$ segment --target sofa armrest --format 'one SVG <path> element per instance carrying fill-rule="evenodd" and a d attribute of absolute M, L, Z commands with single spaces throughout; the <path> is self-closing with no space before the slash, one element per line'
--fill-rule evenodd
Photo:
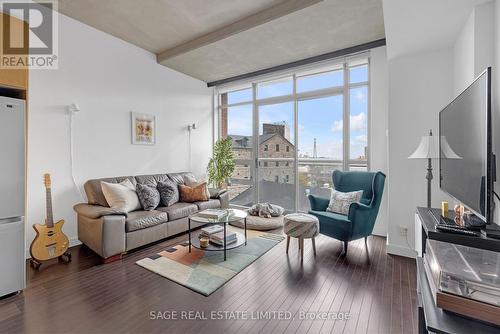
<path fill-rule="evenodd" d="M 221 208 L 227 209 L 228 207 L 229 209 L 229 192 L 225 191 L 223 193 L 219 194 L 218 200 L 219 199 L 221 204 Z"/>
<path fill-rule="evenodd" d="M 122 215 L 127 216 L 127 212 L 123 210 L 119 209 L 114 209 L 109 207 L 105 207 L 98 205 L 91 205 L 82 203 L 76 205 L 73 207 L 77 214 L 84 216 L 88 218 L 94 219 L 109 215 Z"/>
<path fill-rule="evenodd" d="M 330 201 L 328 198 L 325 198 L 313 195 L 308 195 L 309 203 L 310 201 L 311 210 L 316 211 L 326 211 Z"/>
<path fill-rule="evenodd" d="M 227 190 L 226 189 L 210 188 L 209 187 L 210 198 L 213 199 L 217 199 L 223 194 L 227 192 Z"/>
<path fill-rule="evenodd" d="M 123 215 L 107 215 L 97 218 L 92 218 L 79 214 L 77 219 L 78 225 L 78 239 L 98 254 L 105 259 L 122 253 L 126 251 L 126 238 L 125 225 L 126 217 Z"/>
<path fill-rule="evenodd" d="M 221 203 L 221 208 L 229 208 L 229 194 L 227 190 L 225 189 L 209 188 L 210 195 L 210 199 L 219 199 Z"/>

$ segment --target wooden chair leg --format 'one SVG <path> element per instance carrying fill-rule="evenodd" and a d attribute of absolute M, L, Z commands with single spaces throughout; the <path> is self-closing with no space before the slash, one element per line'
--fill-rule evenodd
<path fill-rule="evenodd" d="M 316 248 L 315 243 L 315 239 L 313 236 L 312 240 L 312 244 L 314 256 L 316 256 Z"/>
<path fill-rule="evenodd" d="M 344 241 L 344 254 L 343 252 L 344 256 L 347 255 L 348 246 L 348 242 L 346 241 Z"/>
<path fill-rule="evenodd" d="M 286 254 L 288 254 L 290 241 L 290 236 L 287 235 L 286 251 Z"/>
<path fill-rule="evenodd" d="M 301 257 L 301 261 L 303 261 L 304 247 L 304 240 L 301 236 L 299 239 L 300 241 L 300 245 Z"/>

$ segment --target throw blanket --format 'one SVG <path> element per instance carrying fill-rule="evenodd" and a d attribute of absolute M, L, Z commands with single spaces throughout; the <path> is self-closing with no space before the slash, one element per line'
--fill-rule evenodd
<path fill-rule="evenodd" d="M 257 204 L 252 206 L 248 211 L 249 215 L 256 216 L 268 218 L 273 217 L 277 217 L 281 216 L 284 212 L 284 208 L 280 207 L 280 206 L 269 203 L 259 203 Z"/>

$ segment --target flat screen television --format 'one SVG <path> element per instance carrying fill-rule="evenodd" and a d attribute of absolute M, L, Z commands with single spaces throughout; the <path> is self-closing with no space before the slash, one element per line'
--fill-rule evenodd
<path fill-rule="evenodd" d="M 493 218 L 493 187 L 495 176 L 495 158 L 492 151 L 492 126 L 491 103 L 491 68 L 488 68 L 474 80 L 475 81 L 439 113 L 439 141 L 440 149 L 439 156 L 440 188 L 460 202 L 487 223 L 491 223 Z"/>

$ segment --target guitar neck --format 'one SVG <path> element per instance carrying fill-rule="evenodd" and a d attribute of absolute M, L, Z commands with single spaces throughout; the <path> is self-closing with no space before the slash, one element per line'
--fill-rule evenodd
<path fill-rule="evenodd" d="M 46 223 L 47 227 L 53 227 L 54 225 L 53 214 L 52 203 L 51 188 L 46 188 L 46 213 L 47 215 L 46 219 Z"/>

